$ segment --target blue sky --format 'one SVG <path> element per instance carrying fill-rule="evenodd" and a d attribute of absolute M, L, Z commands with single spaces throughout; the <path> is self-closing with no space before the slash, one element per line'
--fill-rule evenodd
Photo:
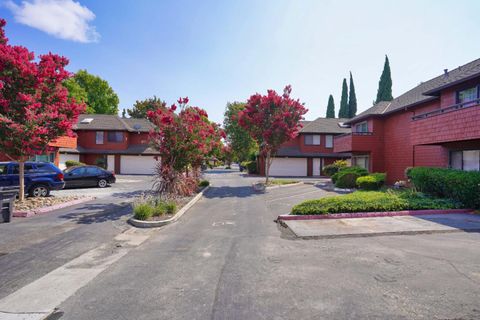
<path fill-rule="evenodd" d="M 275 89 L 281 91 L 286 84 L 292 84 L 293 95 L 305 103 L 309 111 L 305 118 L 310 119 L 325 115 L 328 94 L 334 94 L 337 113 L 342 80 L 352 70 L 360 112 L 370 107 L 375 96 L 386 53 L 391 61 L 394 97 L 421 82 L 442 73 L 444 68 L 451 69 L 480 57 L 480 42 L 475 35 L 480 29 L 480 1 L 448 1 L 309 1 L 305 0 L 181 1 L 139 1 L 119 0 L 115 1 L 29 0 L 3 1 L 0 16 L 7 19 L 7 35 L 12 43 L 24 45 L 37 54 L 51 51 L 70 58 L 69 71 L 85 69 L 107 80 L 120 97 L 120 108 L 128 108 L 137 100 L 155 95 L 171 103 L 181 96 L 189 96 L 192 104 L 205 108 L 213 120 L 221 123 L 226 103 L 230 101 L 245 101 L 252 93 Z"/>

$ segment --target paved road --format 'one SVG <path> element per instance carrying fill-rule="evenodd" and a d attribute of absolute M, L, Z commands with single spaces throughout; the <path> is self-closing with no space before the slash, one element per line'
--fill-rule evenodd
<path fill-rule="evenodd" d="M 98 196 L 97 200 L 62 209 L 43 215 L 26 218 L 14 218 L 12 223 L 0 224 L 0 299 L 19 289 L 34 280 L 39 278 L 89 250 L 109 241 L 129 227 L 126 223 L 127 216 L 131 212 L 129 203 L 133 196 L 151 188 L 151 177 L 145 176 L 120 176 L 118 183 L 109 188 L 102 189 L 96 188 L 70 189 L 56 192 L 56 194 L 77 194 Z"/>
<path fill-rule="evenodd" d="M 292 204 L 304 199 L 327 195 L 322 190 L 307 185 L 272 190 L 265 194 L 253 194 L 249 185 L 256 178 L 242 178 L 236 173 L 215 172 L 209 173 L 213 186 L 199 202 L 177 223 L 161 229 L 141 246 L 133 250 L 58 307 L 65 319 L 253 319 L 480 319 L 479 299 L 480 293 L 480 234 L 467 233 L 318 240 L 292 240 L 282 234 L 273 221 L 278 214 L 286 213 Z"/>

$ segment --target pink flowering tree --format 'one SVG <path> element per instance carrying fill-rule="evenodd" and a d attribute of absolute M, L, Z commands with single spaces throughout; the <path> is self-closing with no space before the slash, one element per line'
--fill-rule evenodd
<path fill-rule="evenodd" d="M 280 146 L 284 143 L 296 137 L 301 127 L 300 121 L 308 110 L 304 106 L 298 99 L 294 99 L 290 97 L 291 91 L 291 86 L 286 86 L 282 95 L 277 94 L 274 90 L 268 90 L 267 95 L 255 94 L 248 99 L 245 109 L 239 112 L 239 124 L 248 131 L 250 135 L 258 144 L 260 149 L 260 153 L 265 159 L 265 164 L 266 184 L 269 184 L 269 170 L 274 157 Z"/>
<path fill-rule="evenodd" d="M 34 53 L 21 46 L 14 46 L 9 44 L 4 32 L 5 20 L 1 19 L 0 26 L 0 150 L 11 159 L 19 162 L 19 183 L 20 189 L 19 198 L 22 202 L 24 198 L 24 162 L 34 155 L 50 151 L 48 146 L 51 141 L 61 136 L 72 135 L 72 127 L 85 107 L 68 98 L 68 92 L 62 82 L 71 76 L 64 68 L 69 63 L 67 59 L 51 53 L 39 56 L 39 61 L 35 61 Z"/>
<path fill-rule="evenodd" d="M 179 98 L 178 104 L 174 104 L 169 107 L 159 108 L 155 110 L 148 111 L 147 115 L 150 121 L 155 125 L 155 129 L 150 132 L 150 139 L 153 146 L 160 153 L 160 162 L 157 166 L 157 191 L 163 196 L 187 196 L 192 194 L 196 189 L 199 176 L 199 169 L 202 163 L 212 155 L 218 147 L 224 134 L 217 124 L 209 121 L 207 113 L 202 108 L 188 106 L 188 98 Z"/>

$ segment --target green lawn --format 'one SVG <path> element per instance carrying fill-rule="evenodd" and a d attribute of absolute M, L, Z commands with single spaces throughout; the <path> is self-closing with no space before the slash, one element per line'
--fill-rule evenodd
<path fill-rule="evenodd" d="M 269 185 L 281 185 L 294 184 L 299 182 L 298 180 L 288 179 L 273 179 L 269 181 Z"/>
<path fill-rule="evenodd" d="M 385 191 L 357 191 L 350 194 L 305 201 L 293 207 L 290 213 L 296 215 L 309 215 L 339 213 L 366 212 L 389 211 L 411 210 L 432 209 L 447 209 L 462 208 L 461 204 L 449 199 L 441 199 L 429 197 L 421 193 L 408 190 L 406 191 L 395 191 L 390 189 Z"/>

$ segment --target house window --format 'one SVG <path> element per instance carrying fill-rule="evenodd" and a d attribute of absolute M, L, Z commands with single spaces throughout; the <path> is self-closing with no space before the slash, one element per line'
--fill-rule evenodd
<path fill-rule="evenodd" d="M 454 169 L 469 171 L 480 171 L 480 150 L 464 150 L 462 151 L 455 151 L 450 153 L 450 167 Z"/>
<path fill-rule="evenodd" d="M 457 103 L 466 103 L 472 101 L 473 101 L 479 98 L 479 92 L 478 87 L 474 87 L 472 88 L 471 88 L 460 91 L 457 92 Z"/>
<path fill-rule="evenodd" d="M 325 147 L 328 148 L 333 148 L 333 135 L 326 135 L 325 138 Z"/>
<path fill-rule="evenodd" d="M 305 135 L 305 145 L 320 145 L 320 135 Z"/>
<path fill-rule="evenodd" d="M 108 132 L 107 136 L 108 142 L 118 143 L 123 141 L 123 132 L 119 131 L 111 131 L 113 132 Z"/>
<path fill-rule="evenodd" d="M 363 156 L 358 156 L 352 157 L 353 163 L 354 166 L 358 166 L 362 168 L 369 169 L 369 156 L 367 155 Z"/>
<path fill-rule="evenodd" d="M 96 134 L 96 144 L 103 144 L 104 142 L 104 132 L 102 131 L 97 131 Z"/>
<path fill-rule="evenodd" d="M 355 126 L 356 130 L 356 132 L 359 132 L 364 133 L 369 132 L 368 128 L 368 124 L 365 120 L 365 122 L 360 123 Z"/>

